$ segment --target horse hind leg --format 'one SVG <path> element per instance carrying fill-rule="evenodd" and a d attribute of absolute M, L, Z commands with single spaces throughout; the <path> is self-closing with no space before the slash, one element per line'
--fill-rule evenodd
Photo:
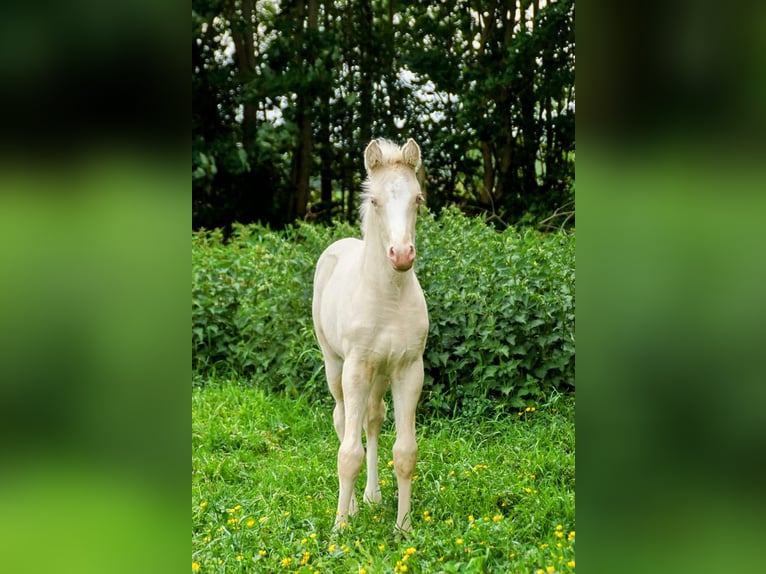
<path fill-rule="evenodd" d="M 364 501 L 368 503 L 380 503 L 382 499 L 378 476 L 378 445 L 381 427 L 386 415 L 386 406 L 382 396 L 386 382 L 376 383 L 368 402 L 365 423 L 365 432 L 367 443 L 366 461 L 367 465 L 367 479 L 364 497 Z"/>

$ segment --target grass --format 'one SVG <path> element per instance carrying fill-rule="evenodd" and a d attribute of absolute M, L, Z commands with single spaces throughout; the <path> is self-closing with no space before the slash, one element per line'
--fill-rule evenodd
<path fill-rule="evenodd" d="M 380 476 L 383 504 L 362 506 L 343 531 L 332 532 L 337 494 L 336 461 L 337 443 L 332 424 L 332 404 L 271 395 L 233 381 L 218 381 L 192 390 L 192 570 L 203 572 L 391 573 L 506 572 L 532 573 L 573 572 L 575 551 L 574 398 L 554 395 L 545 403 L 509 419 L 491 420 L 452 419 L 420 420 L 418 427 L 419 457 L 413 489 L 413 534 L 407 538 L 395 532 L 396 482 L 390 455 L 395 435 L 390 411 L 380 442 Z M 357 480 L 357 497 L 361 500 L 365 470 Z"/>

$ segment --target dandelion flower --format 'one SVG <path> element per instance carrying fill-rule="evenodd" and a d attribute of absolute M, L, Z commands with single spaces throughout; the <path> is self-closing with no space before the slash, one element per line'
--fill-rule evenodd
<path fill-rule="evenodd" d="M 244 555 L 237 555 L 235 559 L 238 561 L 242 561 L 244 557 L 242 556 Z"/>
<path fill-rule="evenodd" d="M 498 514 L 492 517 L 493 522 L 498 522 L 502 520 L 503 518 L 503 516 Z"/>
<path fill-rule="evenodd" d="M 407 555 L 411 555 L 416 553 L 417 552 L 416 548 L 412 547 L 408 547 L 405 551 L 406 556 Z"/>
<path fill-rule="evenodd" d="M 247 527 L 251 527 L 255 524 L 255 520 L 253 519 L 249 519 L 248 521 L 247 519 L 246 525 Z"/>
<path fill-rule="evenodd" d="M 310 553 L 308 552 L 304 552 L 300 562 L 300 565 L 303 566 L 309 561 L 310 557 Z"/>
<path fill-rule="evenodd" d="M 463 538 L 459 538 L 457 539 L 456 540 L 456 544 L 461 545 L 462 545 L 464 541 Z"/>
<path fill-rule="evenodd" d="M 575 567 L 575 561 L 573 560 L 571 560 L 566 563 L 566 564 L 568 567 L 573 568 Z"/>
<path fill-rule="evenodd" d="M 547 565 L 546 570 L 549 574 L 551 574 L 555 571 L 555 567 L 553 566 L 548 566 Z"/>
<path fill-rule="evenodd" d="M 385 550 L 385 545 L 383 544 L 379 544 L 378 547 L 379 550 L 381 551 Z"/>
<path fill-rule="evenodd" d="M 265 556 L 267 555 L 267 551 L 263 549 L 262 549 L 258 551 L 258 552 L 260 556 Z"/>
<path fill-rule="evenodd" d="M 312 533 L 309 534 L 309 538 L 313 540 L 314 539 L 315 539 L 317 535 L 315 535 L 317 534 L 312 532 Z"/>
<path fill-rule="evenodd" d="M 333 552 L 334 552 L 337 546 L 335 545 L 337 544 L 331 544 L 328 548 L 328 552 L 332 553 Z"/>
<path fill-rule="evenodd" d="M 281 563 L 282 567 L 286 568 L 289 567 L 292 562 L 292 558 L 290 557 L 286 557 L 281 560 Z"/>
<path fill-rule="evenodd" d="M 192 562 L 192 571 L 195 572 L 199 571 L 200 569 L 200 564 L 196 562 Z"/>
<path fill-rule="evenodd" d="M 206 508 L 208 504 L 206 501 L 204 501 L 200 503 L 199 507 L 202 509 Z"/>

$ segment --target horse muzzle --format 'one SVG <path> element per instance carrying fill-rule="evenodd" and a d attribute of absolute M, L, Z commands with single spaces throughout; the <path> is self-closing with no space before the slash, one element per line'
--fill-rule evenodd
<path fill-rule="evenodd" d="M 414 245 L 410 243 L 405 245 L 393 245 L 389 246 L 387 255 L 395 270 L 400 271 L 406 271 L 411 268 L 415 260 L 416 252 Z"/>

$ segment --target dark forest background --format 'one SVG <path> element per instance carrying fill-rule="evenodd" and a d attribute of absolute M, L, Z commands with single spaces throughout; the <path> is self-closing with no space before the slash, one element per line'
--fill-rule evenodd
<path fill-rule="evenodd" d="M 433 210 L 452 203 L 470 214 L 482 214 L 499 226 L 522 223 L 548 228 L 574 225 L 574 189 L 575 45 L 573 0 L 449 0 L 442 2 L 387 0 L 281 0 L 192 0 L 192 138 L 193 228 L 230 227 L 231 222 L 261 222 L 278 228 L 296 220 L 324 221 L 356 219 L 356 198 L 363 174 L 362 151 L 371 138 L 386 137 L 401 143 L 412 136 L 423 148 L 428 204 Z"/>

